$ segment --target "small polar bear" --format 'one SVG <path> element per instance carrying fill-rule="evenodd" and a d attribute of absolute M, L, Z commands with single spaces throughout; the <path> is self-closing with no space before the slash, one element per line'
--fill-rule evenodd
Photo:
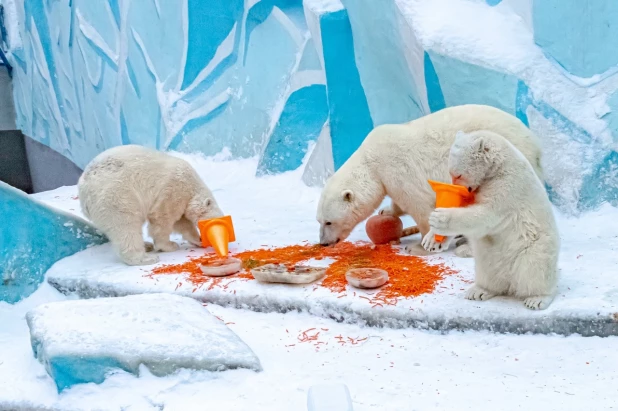
<path fill-rule="evenodd" d="M 450 151 L 449 168 L 454 184 L 463 185 L 476 195 L 473 205 L 461 208 L 438 208 L 429 216 L 430 233 L 444 235 L 463 234 L 469 241 L 475 261 L 475 283 L 466 293 L 466 298 L 473 300 L 486 300 L 498 295 L 510 295 L 524 299 L 525 306 L 534 310 L 546 309 L 554 299 L 558 275 L 557 263 L 560 244 L 555 218 L 545 189 L 528 161 L 514 146 L 501 136 L 491 131 L 476 131 L 469 133 L 458 133 Z"/>
<path fill-rule="evenodd" d="M 429 235 L 429 216 L 435 207 L 435 194 L 428 183 L 428 179 L 444 182 L 451 182 L 448 170 L 448 155 L 456 134 L 459 130 L 469 132 L 486 128 L 506 137 L 524 156 L 532 165 L 538 179 L 542 180 L 541 151 L 538 139 L 519 119 L 499 109 L 482 105 L 463 105 L 444 109 L 404 124 L 381 125 L 375 128 L 367 137 L 358 149 L 327 182 L 322 192 L 317 211 L 317 219 L 320 224 L 320 244 L 328 245 L 343 241 L 358 224 L 372 214 L 387 195 L 392 199 L 392 206 L 380 212 L 394 216 L 411 215 L 423 236 L 425 250 L 437 252 L 446 250 L 454 237 L 448 237 L 444 243 L 435 243 L 433 235 Z M 458 241 L 456 255 L 470 257 L 469 245 Z"/>
<path fill-rule="evenodd" d="M 149 265 L 159 262 L 158 256 L 145 253 L 153 250 L 167 252 L 178 250 L 179 246 L 170 240 L 171 232 L 178 232 L 185 240 L 196 246 L 200 246 L 200 238 L 196 226 L 198 220 L 219 217 L 223 215 L 213 195 L 188 162 L 165 153 L 135 145 L 113 147 L 95 157 L 84 171 L 78 182 L 79 198 L 84 215 L 107 235 L 120 258 L 128 265 Z M 141 229 L 147 220 L 149 224 L 148 231 L 155 244 L 144 242 Z"/>

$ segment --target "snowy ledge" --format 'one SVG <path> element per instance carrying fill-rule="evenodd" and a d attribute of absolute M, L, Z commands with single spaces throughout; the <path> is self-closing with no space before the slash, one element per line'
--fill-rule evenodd
<path fill-rule="evenodd" d="M 596 211 L 586 213 L 578 218 L 568 218 L 556 211 L 561 240 L 559 293 L 552 305 L 545 311 L 535 312 L 526 309 L 521 301 L 504 298 L 497 298 L 483 302 L 466 301 L 462 296 L 473 277 L 473 260 L 456 258 L 452 253 L 444 253 L 442 262 L 460 272 L 438 284 L 434 293 L 399 302 L 396 306 L 373 307 L 366 299 L 372 295 L 350 290 L 344 294 L 334 294 L 323 288 L 261 284 L 256 281 L 243 281 L 232 277 L 222 280 L 219 287 L 208 290 L 204 287 L 193 292 L 193 286 L 185 281 L 184 275 L 146 277 L 154 267 L 129 267 L 120 263 L 108 244 L 94 247 L 57 262 L 46 274 L 47 281 L 59 290 L 88 298 L 162 292 L 190 296 L 200 301 L 264 312 L 304 311 L 314 315 L 344 322 L 396 328 L 413 327 L 443 331 L 454 330 L 485 330 L 503 333 L 554 333 L 564 335 L 603 336 L 618 335 L 618 279 L 615 274 L 618 267 L 618 209 L 605 205 Z M 321 190 L 304 186 L 300 181 L 302 170 L 277 176 L 256 179 L 253 174 L 257 162 L 253 160 L 218 162 L 188 157 L 210 186 L 226 213 L 233 215 L 238 241 L 231 245 L 231 253 L 260 248 L 264 244 L 275 246 L 297 244 L 315 237 L 319 227 L 315 220 L 315 211 Z M 75 186 L 34 196 L 50 205 L 70 211 L 79 209 Z M 178 264 L 203 254 L 204 250 L 183 250 L 160 254 L 162 264 Z M 362 223 L 351 235 L 350 241 L 367 240 Z M 251 207 L 247 207 L 247 193 L 251 193 Z M 291 196 L 280 195 L 291 190 L 297 195 Z M 208 178 L 213 175 L 224 176 L 216 179 Z M 409 241 L 419 242 L 418 235 Z"/>
<path fill-rule="evenodd" d="M 378 306 L 368 301 L 374 293 L 349 289 L 339 295 L 316 285 L 296 286 L 262 284 L 254 280 L 248 281 L 232 277 L 226 278 L 209 290 L 209 283 L 197 288 L 188 282 L 183 274 L 148 276 L 150 269 L 124 266 L 117 261 L 109 245 L 103 245 L 58 262 L 48 273 L 47 281 L 62 293 L 75 293 L 83 298 L 114 297 L 146 293 L 170 293 L 191 297 L 203 302 L 263 312 L 284 312 L 298 311 L 338 321 L 376 327 L 404 328 L 409 327 L 442 331 L 483 330 L 500 333 L 523 333 L 595 336 L 618 335 L 618 308 L 600 293 L 594 294 L 595 287 L 587 287 L 565 278 L 561 285 L 559 295 L 549 309 L 539 312 L 527 310 L 521 301 L 505 298 L 496 298 L 486 302 L 474 302 L 463 299 L 463 291 L 472 279 L 472 261 L 445 254 L 444 263 L 460 271 L 457 275 L 448 276 L 438 284 L 434 293 L 399 301 L 396 306 Z M 197 257 L 201 252 L 182 250 L 175 253 L 162 254 L 162 263 L 171 264 L 186 261 L 187 257 Z M 602 281 L 603 273 L 597 270 L 597 277 L 591 272 L 585 272 L 586 282 Z"/>

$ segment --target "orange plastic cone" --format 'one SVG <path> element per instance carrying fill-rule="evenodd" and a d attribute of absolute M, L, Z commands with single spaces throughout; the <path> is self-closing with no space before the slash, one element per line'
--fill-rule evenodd
<path fill-rule="evenodd" d="M 436 193 L 436 208 L 451 208 L 464 206 L 469 204 L 473 201 L 474 197 L 473 193 L 468 192 L 467 188 L 462 186 L 438 182 L 429 179 L 428 181 L 432 188 Z M 441 244 L 447 237 L 435 234 L 435 240 Z"/>
<path fill-rule="evenodd" d="M 235 241 L 235 234 L 231 216 L 224 216 L 224 217 L 198 221 L 198 226 L 200 233 L 203 247 L 213 247 L 218 256 L 223 257 L 227 256 L 229 250 L 228 247 L 229 243 Z"/>

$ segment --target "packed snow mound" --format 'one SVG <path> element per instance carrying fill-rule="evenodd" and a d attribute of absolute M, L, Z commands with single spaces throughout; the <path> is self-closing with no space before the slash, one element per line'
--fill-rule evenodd
<path fill-rule="evenodd" d="M 159 376 L 167 375 L 183 368 L 213 371 L 242 368 L 260 371 L 261 367 L 259 360 L 252 351 L 239 337 L 195 300 L 168 294 L 148 294 L 146 295 L 88 300 L 55 302 L 39 306 L 28 313 L 27 318 L 34 355 L 42 362 L 60 390 L 82 383 L 101 383 L 110 372 L 122 370 L 138 375 L 141 364 L 146 366 L 152 374 Z"/>

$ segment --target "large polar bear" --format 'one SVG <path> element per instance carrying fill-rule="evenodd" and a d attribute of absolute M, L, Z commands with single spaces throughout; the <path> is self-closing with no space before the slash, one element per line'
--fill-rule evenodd
<path fill-rule="evenodd" d="M 554 299 L 558 273 L 557 265 L 560 242 L 553 211 L 545 189 L 528 161 L 512 144 L 496 133 L 483 130 L 467 134 L 458 133 L 450 152 L 449 169 L 455 183 L 468 187 L 475 195 L 474 204 L 461 208 L 438 208 L 429 217 L 431 232 L 443 235 L 463 234 L 469 241 L 475 261 L 475 284 L 466 292 L 466 298 L 474 300 L 486 300 L 498 295 L 511 295 L 525 299 L 523 304 L 530 309 L 546 309 Z"/>
<path fill-rule="evenodd" d="M 450 148 L 458 131 L 469 132 L 482 129 L 490 130 L 504 136 L 518 148 L 530 162 L 538 177 L 542 180 L 541 151 L 537 137 L 516 117 L 493 107 L 481 105 L 463 105 L 445 109 L 404 124 L 378 126 L 370 133 L 358 149 L 327 182 L 322 192 L 318 207 L 317 219 L 320 224 L 320 244 L 327 245 L 346 239 L 355 226 L 373 213 L 387 194 L 392 200 L 392 205 L 385 212 L 394 216 L 411 215 L 420 230 L 426 250 L 439 252 L 447 248 L 453 237 L 449 237 L 443 244 L 435 243 L 432 235 L 428 236 L 429 228 L 428 219 L 435 206 L 435 194 L 427 182 L 428 179 L 446 182 L 452 182 L 448 170 L 448 157 Z M 460 255 L 468 255 L 469 244 L 462 244 L 456 251 Z"/>
<path fill-rule="evenodd" d="M 78 183 L 79 197 L 83 213 L 102 231 L 106 234 L 122 260 L 129 265 L 144 265 L 153 264 L 159 261 L 158 256 L 146 254 L 146 251 L 176 251 L 180 246 L 170 240 L 170 234 L 174 231 L 182 234 L 183 238 L 196 246 L 200 246 L 200 238 L 196 226 L 198 220 L 219 217 L 223 215 L 213 195 L 194 170 L 186 161 L 158 151 L 135 145 L 126 145 L 112 148 L 100 154 L 87 166 Z M 142 227 L 147 220 L 149 224 L 149 233 L 155 244 L 145 243 L 142 234 Z"/>

